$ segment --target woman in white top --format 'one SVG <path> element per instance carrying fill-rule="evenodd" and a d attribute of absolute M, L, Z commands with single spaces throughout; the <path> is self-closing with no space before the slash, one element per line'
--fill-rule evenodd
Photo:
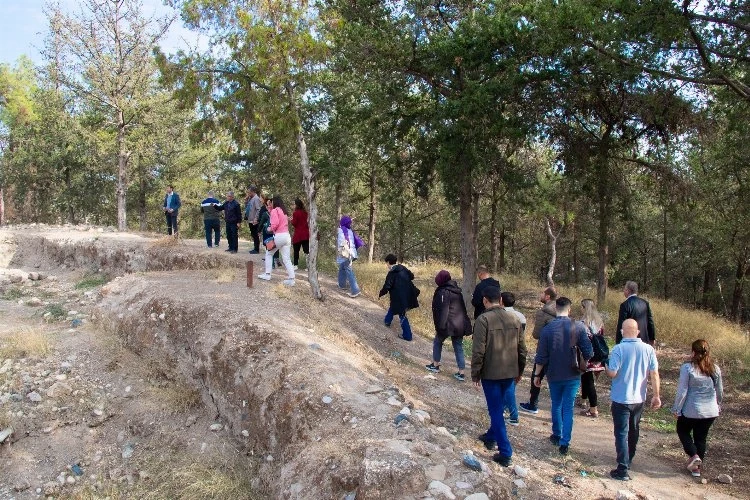
<path fill-rule="evenodd" d="M 712 362 L 709 352 L 709 345 L 705 340 L 700 339 L 693 342 L 692 347 L 692 359 L 681 366 L 678 385 L 672 412 L 677 418 L 676 431 L 686 453 L 690 457 L 687 466 L 693 476 L 700 477 L 702 461 L 704 460 L 708 432 L 715 419 L 720 414 L 720 406 L 723 395 L 723 387 L 721 373 L 719 367 Z"/>

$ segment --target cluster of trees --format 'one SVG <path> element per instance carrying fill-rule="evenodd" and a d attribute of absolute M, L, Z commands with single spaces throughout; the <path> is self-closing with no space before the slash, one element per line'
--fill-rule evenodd
<path fill-rule="evenodd" d="M 750 106 L 750 13 L 742 3 L 730 1 L 546 0 L 418 0 L 373 2 L 369 0 L 172 0 L 184 23 L 209 38 L 208 48 L 165 54 L 157 46 L 171 19 L 142 19 L 137 0 L 85 1 L 82 12 L 71 15 L 52 9 L 45 67 L 37 69 L 22 61 L 15 68 L 0 67 L 0 117 L 3 127 L 0 185 L 22 219 L 116 221 L 121 229 L 136 226 L 125 215 L 137 211 L 141 229 L 160 227 L 159 192 L 166 183 L 175 183 L 184 200 L 197 202 L 207 188 L 238 189 L 252 182 L 289 199 L 304 195 L 310 210 L 312 242 L 319 228 L 327 237 L 343 212 L 353 213 L 369 244 L 370 259 L 388 249 L 402 258 L 460 260 L 465 276 L 473 276 L 479 261 L 498 269 L 534 275 L 545 281 L 596 282 L 598 300 L 603 300 L 608 286 L 635 278 L 646 291 L 716 311 L 738 321 L 747 320 L 750 268 L 749 135 L 746 120 Z M 313 292 L 317 297 L 314 247 L 311 252 Z"/>

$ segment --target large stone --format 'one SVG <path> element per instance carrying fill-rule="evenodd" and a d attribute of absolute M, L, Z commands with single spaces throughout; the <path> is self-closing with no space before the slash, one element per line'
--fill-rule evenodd
<path fill-rule="evenodd" d="M 442 481 L 445 479 L 447 473 L 446 468 L 444 464 L 440 464 L 432 467 L 426 468 L 425 472 L 427 479 L 431 480 Z"/>
<path fill-rule="evenodd" d="M 28 394 L 27 393 L 27 398 L 32 402 L 33 402 L 37 403 L 42 401 L 42 398 L 40 394 L 39 394 L 35 391 L 32 392 Z"/>
<path fill-rule="evenodd" d="M 723 484 L 732 484 L 733 480 L 733 479 L 730 475 L 726 474 L 721 474 L 717 477 L 717 481 Z"/>
<path fill-rule="evenodd" d="M 513 469 L 516 475 L 520 477 L 521 478 L 525 478 L 527 477 L 529 473 L 528 469 L 523 468 L 519 465 L 515 465 Z"/>
<path fill-rule="evenodd" d="M 428 487 L 429 493 L 437 497 L 442 497 L 447 498 L 450 500 L 455 500 L 456 496 L 452 492 L 451 488 L 445 484 L 440 481 L 435 480 L 430 483 Z"/>
<path fill-rule="evenodd" d="M 423 410 L 419 409 L 413 411 L 412 414 L 415 419 L 421 423 L 426 425 L 430 423 L 431 418 L 429 413 Z"/>
<path fill-rule="evenodd" d="M 628 490 L 618 490 L 615 497 L 615 500 L 638 500 L 638 495 Z"/>
<path fill-rule="evenodd" d="M 465 497 L 464 500 L 489 500 L 489 498 L 487 494 L 482 492 L 478 493 L 475 493 L 471 495 Z"/>
<path fill-rule="evenodd" d="M 426 478 L 422 466 L 416 462 L 407 454 L 371 447 L 366 450 L 361 475 L 359 479 L 359 488 L 357 497 L 369 500 L 390 500 L 423 491 Z"/>
<path fill-rule="evenodd" d="M 0 430 L 0 444 L 4 442 L 9 436 L 13 434 L 13 429 L 10 427 L 7 428 L 2 430 Z"/>
<path fill-rule="evenodd" d="M 51 398 L 56 398 L 67 395 L 71 394 L 73 390 L 70 385 L 63 381 L 58 381 L 53 384 L 48 388 L 47 392 L 47 396 Z"/>

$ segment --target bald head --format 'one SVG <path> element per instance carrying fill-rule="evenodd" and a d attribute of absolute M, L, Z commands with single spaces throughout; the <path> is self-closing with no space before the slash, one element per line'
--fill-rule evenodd
<path fill-rule="evenodd" d="M 623 322 L 622 329 L 622 333 L 624 338 L 638 338 L 639 332 L 637 322 L 633 319 L 627 319 Z"/>

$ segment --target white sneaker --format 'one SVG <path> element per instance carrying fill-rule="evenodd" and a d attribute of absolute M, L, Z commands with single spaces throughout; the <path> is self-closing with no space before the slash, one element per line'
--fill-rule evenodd
<path fill-rule="evenodd" d="M 289 286 L 295 286 L 295 279 L 287 279 L 283 281 L 283 284 Z"/>
<path fill-rule="evenodd" d="M 349 293 L 348 295 L 350 298 L 354 298 L 358 297 L 361 293 L 362 292 L 359 292 L 355 293 Z"/>
<path fill-rule="evenodd" d="M 687 465 L 687 469 L 692 472 L 697 468 L 699 468 L 702 462 L 701 458 L 696 454 L 690 458 Z M 695 476 L 698 477 L 700 476 Z"/>
<path fill-rule="evenodd" d="M 259 278 L 263 280 L 270 281 L 272 278 L 271 274 L 265 273 L 258 275 L 258 279 Z"/>
<path fill-rule="evenodd" d="M 298 266 L 296 265 L 294 265 L 293 268 L 295 271 L 298 270 Z"/>

